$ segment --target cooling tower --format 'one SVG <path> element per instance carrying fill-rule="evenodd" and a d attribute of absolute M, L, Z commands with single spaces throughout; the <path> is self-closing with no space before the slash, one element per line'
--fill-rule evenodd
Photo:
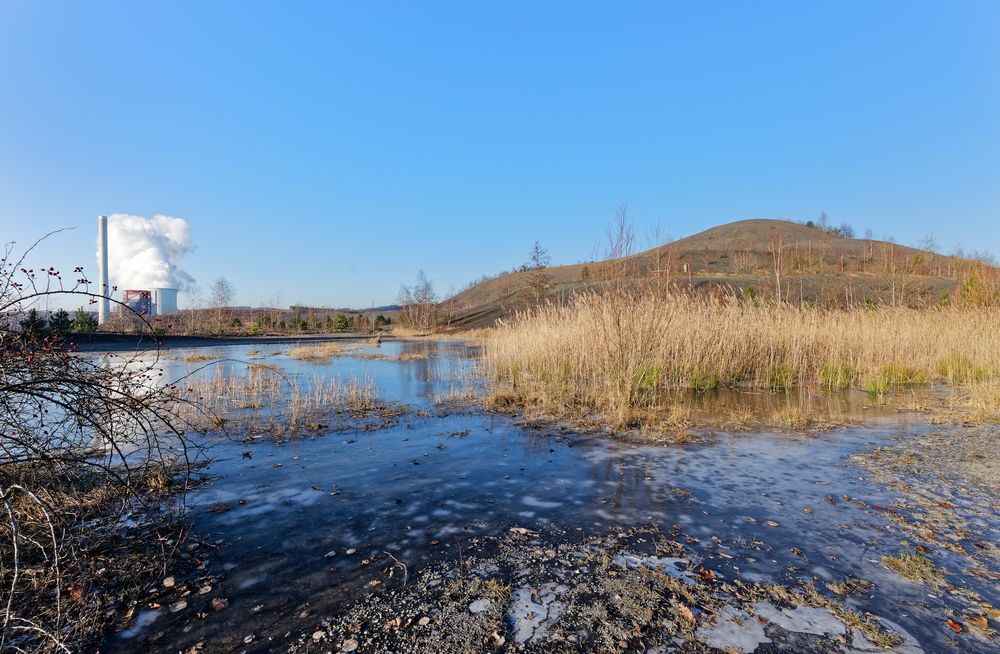
<path fill-rule="evenodd" d="M 177 301 L 178 289 L 174 288 L 152 288 L 153 310 L 154 315 L 162 315 L 171 313 L 177 311 Z"/>

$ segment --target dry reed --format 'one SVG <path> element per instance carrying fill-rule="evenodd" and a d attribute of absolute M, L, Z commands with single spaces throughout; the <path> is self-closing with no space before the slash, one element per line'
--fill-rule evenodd
<path fill-rule="evenodd" d="M 378 387 L 373 378 L 328 378 L 316 375 L 306 383 L 301 383 L 268 366 L 252 365 L 244 373 L 226 374 L 220 369 L 211 377 L 189 381 L 178 391 L 191 402 L 179 405 L 180 417 L 193 428 L 204 431 L 225 430 L 234 434 L 288 436 L 322 430 L 328 426 L 329 421 L 338 416 L 362 416 L 375 413 L 398 415 L 400 407 L 391 406 L 381 401 Z"/>
<path fill-rule="evenodd" d="M 294 347 L 289 351 L 288 356 L 295 359 L 314 362 L 324 362 L 335 356 L 341 355 L 343 351 L 342 343 L 334 342 L 326 342 L 318 344 Z"/>
<path fill-rule="evenodd" d="M 615 427 L 631 426 L 646 407 L 658 406 L 671 389 L 713 390 L 722 386 L 779 390 L 792 388 L 861 389 L 877 395 L 908 385 L 937 382 L 953 385 L 980 383 L 1000 377 L 1000 310 L 993 308 L 961 309 L 866 308 L 850 310 L 817 309 L 724 299 L 618 292 L 583 294 L 567 305 L 547 305 L 522 313 L 484 337 L 482 359 L 492 390 L 485 398 L 487 406 L 508 406 L 513 403 L 558 416 L 598 413 Z M 984 401 L 997 402 L 997 395 L 979 392 Z"/>
<path fill-rule="evenodd" d="M 970 413 L 964 419 L 980 422 L 1000 422 L 1000 379 L 992 379 L 988 380 L 977 381 L 967 385 L 959 397 L 961 407 Z"/>

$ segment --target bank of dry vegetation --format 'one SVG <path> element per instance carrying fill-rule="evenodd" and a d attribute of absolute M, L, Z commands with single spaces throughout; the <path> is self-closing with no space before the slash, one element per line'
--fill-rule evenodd
<path fill-rule="evenodd" d="M 899 388 L 932 383 L 961 387 L 967 405 L 982 417 L 994 416 L 1000 407 L 1000 308 L 976 307 L 820 309 L 738 299 L 620 291 L 582 294 L 565 305 L 548 304 L 519 313 L 512 321 L 502 323 L 483 340 L 483 362 L 492 390 L 486 397 L 487 407 L 524 406 L 558 417 L 599 414 L 615 427 L 633 426 L 648 409 L 663 405 L 670 393 L 682 388 L 700 392 L 726 387 L 771 390 L 802 388 L 829 390 L 860 389 L 878 397 Z"/>

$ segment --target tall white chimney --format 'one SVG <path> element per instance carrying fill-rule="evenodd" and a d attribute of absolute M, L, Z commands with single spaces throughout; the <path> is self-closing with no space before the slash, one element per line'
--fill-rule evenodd
<path fill-rule="evenodd" d="M 109 285 L 108 276 L 108 255 L 107 216 L 98 216 L 98 280 L 99 288 L 98 292 L 101 296 L 98 302 L 98 322 L 103 323 L 110 317 L 110 306 L 109 297 L 111 289 Z"/>

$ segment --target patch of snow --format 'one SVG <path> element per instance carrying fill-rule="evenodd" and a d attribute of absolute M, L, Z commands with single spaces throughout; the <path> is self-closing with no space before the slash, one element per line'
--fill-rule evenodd
<path fill-rule="evenodd" d="M 708 646 L 721 650 L 751 653 L 755 651 L 759 645 L 772 642 L 765 634 L 763 625 L 754 617 L 745 612 L 730 606 L 725 606 L 714 617 L 714 623 L 700 625 L 695 634 L 698 640 Z"/>
<path fill-rule="evenodd" d="M 768 602 L 760 602 L 753 605 L 757 615 L 791 632 L 819 635 L 845 636 L 846 632 L 845 624 L 825 608 L 801 606 L 791 609 L 780 610 Z"/>
<path fill-rule="evenodd" d="M 552 583 L 547 583 L 536 589 L 525 586 L 512 591 L 512 600 L 507 612 L 507 617 L 512 627 L 514 642 L 518 644 L 544 641 L 548 631 L 565 609 L 565 604 L 557 597 L 568 590 L 565 586 Z"/>

